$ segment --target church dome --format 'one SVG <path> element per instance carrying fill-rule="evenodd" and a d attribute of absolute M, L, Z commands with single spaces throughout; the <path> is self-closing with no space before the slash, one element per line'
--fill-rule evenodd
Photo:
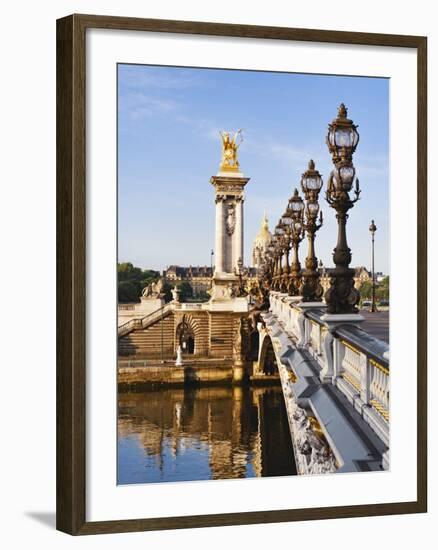
<path fill-rule="evenodd" d="M 270 244 L 272 239 L 272 235 L 269 229 L 268 220 L 265 213 L 261 223 L 261 227 L 254 240 L 254 247 L 258 247 L 264 249 Z"/>
<path fill-rule="evenodd" d="M 264 254 L 268 246 L 272 240 L 272 235 L 269 229 L 268 220 L 265 213 L 261 222 L 261 226 L 254 240 L 252 257 L 252 261 L 253 267 L 260 267 Z"/>

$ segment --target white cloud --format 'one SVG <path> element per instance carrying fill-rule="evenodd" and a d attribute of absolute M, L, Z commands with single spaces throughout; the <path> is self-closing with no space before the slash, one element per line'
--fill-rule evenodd
<path fill-rule="evenodd" d="M 154 97 L 144 93 L 138 92 L 129 92 L 120 98 L 120 109 L 128 115 L 132 119 L 139 119 L 148 116 L 152 116 L 158 114 L 165 114 L 176 109 L 178 105 L 175 101 L 168 99 Z"/>
<path fill-rule="evenodd" d="M 295 147 L 285 144 L 278 143 L 274 143 L 263 149 L 264 154 L 278 160 L 283 160 L 294 164 L 298 163 L 302 164 L 308 162 L 309 158 L 309 154 L 308 151 L 301 150 Z"/>
<path fill-rule="evenodd" d="M 143 90 L 146 88 L 165 89 L 182 89 L 202 84 L 200 80 L 195 74 L 188 71 L 178 71 L 172 74 L 164 68 L 161 69 L 153 67 L 151 71 L 140 70 L 139 66 L 125 66 L 119 67 L 119 75 L 121 88 Z M 141 66 L 143 69 L 148 66 Z"/>

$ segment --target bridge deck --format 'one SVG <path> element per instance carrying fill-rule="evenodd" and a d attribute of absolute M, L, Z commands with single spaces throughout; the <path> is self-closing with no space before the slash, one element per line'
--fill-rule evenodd
<path fill-rule="evenodd" d="M 365 317 L 365 321 L 362 323 L 361 328 L 373 336 L 388 343 L 389 343 L 389 311 L 380 311 L 373 313 L 367 310 L 361 310 L 360 314 Z"/>

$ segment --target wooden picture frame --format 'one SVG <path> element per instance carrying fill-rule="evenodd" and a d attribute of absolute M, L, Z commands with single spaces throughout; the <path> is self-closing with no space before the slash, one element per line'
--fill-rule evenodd
<path fill-rule="evenodd" d="M 426 356 L 427 352 L 427 264 L 426 259 L 427 233 L 427 41 L 426 37 L 240 25 L 85 15 L 76 14 L 57 20 L 57 529 L 74 535 L 265 523 L 427 512 L 427 398 Z M 90 522 L 86 521 L 86 297 L 86 177 L 85 173 L 86 159 L 85 134 L 86 120 L 85 94 L 86 54 L 86 30 L 92 28 L 266 39 L 381 46 L 416 49 L 417 55 L 418 175 L 417 183 L 418 247 L 417 264 L 418 336 L 417 353 L 418 375 L 417 398 L 417 499 L 409 502 L 250 512 Z"/>

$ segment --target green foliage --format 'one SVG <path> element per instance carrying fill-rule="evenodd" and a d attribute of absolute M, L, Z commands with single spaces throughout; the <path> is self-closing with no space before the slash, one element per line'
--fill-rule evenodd
<path fill-rule="evenodd" d="M 164 299 L 166 303 L 170 302 L 173 298 L 171 292 L 172 288 L 173 288 L 170 284 L 166 282 L 163 286 Z"/>
<path fill-rule="evenodd" d="M 118 263 L 118 299 L 119 303 L 126 303 L 139 302 L 143 288 L 160 279 L 160 272 L 152 270 L 143 270 L 129 262 Z M 180 281 L 175 284 L 180 289 L 180 302 L 192 301 L 194 293 L 191 284 L 187 281 Z M 169 302 L 173 299 L 171 292 L 173 286 L 166 282 L 163 286 L 163 291 L 165 302 Z M 196 297 L 196 301 L 208 301 L 210 297 L 207 292 L 203 291 Z"/>
<path fill-rule="evenodd" d="M 389 276 L 384 277 L 376 289 L 376 299 L 379 300 L 389 300 Z"/>
<path fill-rule="evenodd" d="M 141 268 L 135 267 L 130 262 L 118 263 L 118 300 L 120 303 L 139 302 L 143 288 L 149 284 L 156 281 L 160 278 L 160 274 L 158 271 L 150 270 L 142 270 Z"/>
<path fill-rule="evenodd" d="M 118 286 L 118 299 L 119 303 L 127 303 L 138 302 L 139 296 L 138 286 L 134 283 L 130 281 L 119 281 Z"/>
<path fill-rule="evenodd" d="M 372 293 L 372 286 L 371 282 L 367 281 L 363 282 L 359 289 L 361 301 L 371 299 Z"/>
<path fill-rule="evenodd" d="M 389 300 L 389 276 L 387 276 L 378 283 L 376 281 L 375 291 L 376 301 L 385 300 Z M 365 300 L 372 300 L 372 283 L 367 281 L 361 285 L 360 290 L 360 298 L 361 302 Z"/>
<path fill-rule="evenodd" d="M 185 302 L 189 300 L 189 299 L 193 297 L 193 289 L 189 282 L 185 281 L 181 281 L 183 282 L 177 284 L 178 289 L 179 287 L 180 293 L 180 298 L 179 298 L 181 302 Z"/>
<path fill-rule="evenodd" d="M 197 301 L 202 302 L 206 302 L 210 300 L 210 296 L 205 290 L 199 292 L 197 297 Z"/>

